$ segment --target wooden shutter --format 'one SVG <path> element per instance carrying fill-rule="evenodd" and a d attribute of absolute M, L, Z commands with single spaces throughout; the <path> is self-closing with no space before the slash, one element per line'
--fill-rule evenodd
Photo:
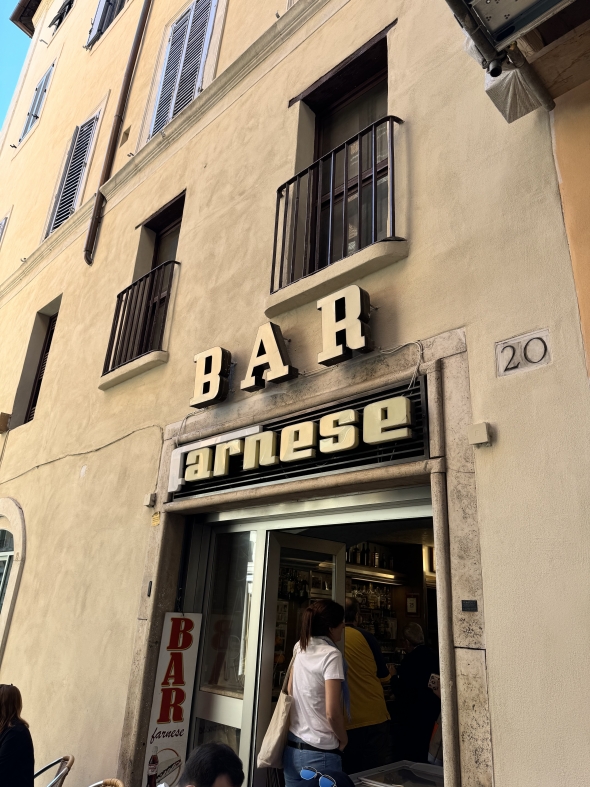
<path fill-rule="evenodd" d="M 75 131 L 63 172 L 47 234 L 49 234 L 59 227 L 74 212 L 78 200 L 80 187 L 87 164 L 95 129 L 98 121 L 98 114 L 85 123 Z"/>
<path fill-rule="evenodd" d="M 90 29 L 89 37 L 86 44 L 87 49 L 100 37 L 104 29 L 103 24 L 108 7 L 113 4 L 114 0 L 99 0 L 97 10 Z"/>
<path fill-rule="evenodd" d="M 170 34 L 160 87 L 155 110 L 151 134 L 157 134 L 171 119 L 171 114 L 186 45 L 186 41 L 192 13 L 192 7 L 180 17 L 173 25 Z"/>
<path fill-rule="evenodd" d="M 171 31 L 154 118 L 151 135 L 158 133 L 169 121 L 192 101 L 202 81 L 204 58 L 210 37 L 213 18 L 212 9 L 214 0 L 197 0 L 174 24 Z"/>
<path fill-rule="evenodd" d="M 202 69 L 204 62 L 205 47 L 211 14 L 212 0 L 197 0 L 193 8 L 193 12 L 187 44 L 183 60 L 172 116 L 176 115 L 193 100 L 202 81 Z"/>
<path fill-rule="evenodd" d="M 34 417 L 41 387 L 47 364 L 48 357 L 56 325 L 57 315 L 55 315 L 50 318 L 43 346 L 39 363 L 37 370 L 24 423 L 30 422 Z"/>
<path fill-rule="evenodd" d="M 86 48 L 91 47 L 107 29 L 124 6 L 126 0 L 99 0 L 99 2 L 86 45 Z"/>
<path fill-rule="evenodd" d="M 49 81 L 53 72 L 54 64 L 53 64 L 44 75 L 36 87 L 34 95 L 31 104 L 19 142 L 24 138 L 36 122 L 40 114 L 48 87 Z"/>

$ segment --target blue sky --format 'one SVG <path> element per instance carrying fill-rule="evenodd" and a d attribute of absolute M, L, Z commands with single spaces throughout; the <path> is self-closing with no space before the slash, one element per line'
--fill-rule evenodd
<path fill-rule="evenodd" d="M 18 0 L 0 0 L 0 127 L 3 125 L 7 110 L 19 77 L 20 71 L 25 58 L 30 41 L 27 35 L 14 25 L 9 19 L 10 15 L 17 5 Z"/>

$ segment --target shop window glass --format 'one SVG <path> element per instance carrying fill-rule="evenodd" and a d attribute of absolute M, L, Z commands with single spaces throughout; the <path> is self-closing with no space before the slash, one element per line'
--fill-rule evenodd
<path fill-rule="evenodd" d="M 6 530 L 0 530 L 0 611 L 1 611 L 5 596 L 14 554 L 14 543 L 12 534 Z"/>
<path fill-rule="evenodd" d="M 239 754 L 240 734 L 240 730 L 230 726 L 203 719 L 197 719 L 197 729 L 195 746 L 199 746 L 203 744 L 212 742 L 223 743 L 227 745 L 237 754 Z"/>
<path fill-rule="evenodd" d="M 253 578 L 253 565 L 256 535 L 255 531 L 230 534 L 219 534 L 216 539 L 213 561 L 211 571 L 212 583 L 204 642 L 203 662 L 200 689 L 241 699 L 243 695 L 247 652 Z"/>

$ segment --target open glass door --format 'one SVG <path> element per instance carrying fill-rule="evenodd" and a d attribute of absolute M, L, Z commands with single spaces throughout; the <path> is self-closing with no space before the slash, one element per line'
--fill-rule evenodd
<path fill-rule="evenodd" d="M 346 547 L 343 543 L 295 535 L 275 530 L 268 533 L 266 561 L 266 578 L 262 611 L 258 693 L 254 723 L 255 727 L 252 766 L 253 783 L 260 786 L 266 783 L 266 771 L 258 771 L 255 767 L 255 761 L 278 698 L 283 680 L 293 652 L 294 645 L 299 639 L 302 613 L 312 600 L 326 598 L 332 599 L 345 606 Z"/>

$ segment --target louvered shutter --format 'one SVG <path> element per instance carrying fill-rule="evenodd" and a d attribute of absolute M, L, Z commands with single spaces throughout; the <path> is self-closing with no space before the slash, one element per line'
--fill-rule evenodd
<path fill-rule="evenodd" d="M 35 378 L 25 419 L 25 423 L 33 420 L 35 413 L 39 395 L 45 372 L 49 353 L 56 325 L 57 315 L 53 315 L 49 320 L 46 336 L 44 342 L 38 367 Z"/>
<path fill-rule="evenodd" d="M 161 85 L 156 105 L 151 135 L 158 133 L 167 123 L 193 100 L 201 83 L 207 44 L 211 34 L 213 0 L 198 0 L 195 4 L 176 21 L 171 31 Z"/>
<path fill-rule="evenodd" d="M 85 123 L 75 131 L 60 183 L 48 232 L 49 234 L 59 227 L 74 211 L 76 207 L 81 183 L 87 163 L 95 129 L 98 121 L 98 114 Z"/>
<path fill-rule="evenodd" d="M 8 220 L 8 216 L 6 216 L 1 220 L 0 221 L 0 244 L 1 244 L 5 231 Z"/>
<path fill-rule="evenodd" d="M 91 46 L 100 36 L 104 30 L 103 22 L 110 6 L 114 4 L 114 0 L 99 0 L 97 10 L 90 29 L 89 37 L 86 44 L 87 48 Z"/>
<path fill-rule="evenodd" d="M 36 122 L 40 114 L 47 90 L 50 78 L 53 71 L 54 66 L 53 64 L 44 75 L 36 88 L 19 142 L 24 138 Z"/>
<path fill-rule="evenodd" d="M 171 29 L 161 83 L 156 105 L 151 135 L 158 133 L 171 119 L 171 114 L 186 45 L 186 41 L 192 13 L 192 7 L 176 21 Z"/>
<path fill-rule="evenodd" d="M 188 105 L 194 98 L 202 80 L 202 68 L 204 64 L 203 57 L 211 13 L 212 0 L 197 0 L 193 8 L 193 12 L 187 44 L 184 56 L 172 115 L 173 117 Z"/>

